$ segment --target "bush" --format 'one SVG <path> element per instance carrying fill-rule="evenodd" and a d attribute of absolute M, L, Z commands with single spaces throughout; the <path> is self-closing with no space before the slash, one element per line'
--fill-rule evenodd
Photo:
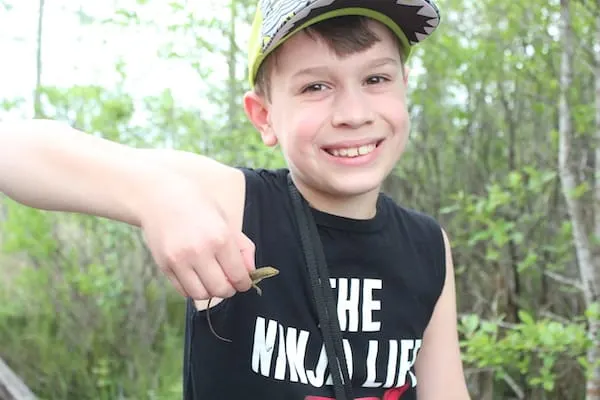
<path fill-rule="evenodd" d="M 50 399 L 105 400 L 124 399 L 181 399 L 181 392 L 184 316 L 184 301 L 171 287 L 157 270 L 137 231 L 125 225 L 83 216 L 55 214 L 29 209 L 9 201 L 7 216 L 1 227 L 5 233 L 3 249 L 10 257 L 2 263 L 4 272 L 0 294 L 0 354 L 41 398 Z"/>

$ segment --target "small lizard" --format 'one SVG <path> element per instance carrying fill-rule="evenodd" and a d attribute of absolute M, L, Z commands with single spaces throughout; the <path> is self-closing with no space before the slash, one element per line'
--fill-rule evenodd
<path fill-rule="evenodd" d="M 260 282 L 264 279 L 269 278 L 275 276 L 279 274 L 279 270 L 275 268 L 270 266 L 260 267 L 249 273 L 250 277 L 252 281 L 252 287 L 257 291 L 258 295 L 262 295 L 262 291 L 258 284 Z M 210 330 L 218 339 L 228 342 L 232 341 L 217 334 L 212 325 L 209 314 L 210 305 L 212 298 L 210 298 L 207 305 L 206 312 L 207 320 Z"/>

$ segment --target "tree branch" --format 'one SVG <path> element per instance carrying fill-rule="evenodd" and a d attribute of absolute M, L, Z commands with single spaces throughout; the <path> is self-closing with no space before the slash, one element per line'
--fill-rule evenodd
<path fill-rule="evenodd" d="M 579 290 L 583 291 L 583 286 L 581 282 L 579 280 L 566 277 L 551 271 L 546 271 L 545 270 L 544 275 L 554 280 L 555 281 L 565 285 L 577 288 Z"/>

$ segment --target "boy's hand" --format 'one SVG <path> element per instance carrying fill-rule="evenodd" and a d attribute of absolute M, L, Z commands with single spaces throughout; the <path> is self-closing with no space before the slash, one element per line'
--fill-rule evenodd
<path fill-rule="evenodd" d="M 140 218 L 141 226 L 148 246 L 156 262 L 180 293 L 195 300 L 206 300 L 212 297 L 229 298 L 239 291 L 246 291 L 251 288 L 252 282 L 248 272 L 255 270 L 254 257 L 255 248 L 253 242 L 230 224 L 222 207 L 208 196 L 202 194 L 189 184 L 176 187 L 164 188 L 151 196 L 143 206 Z"/>

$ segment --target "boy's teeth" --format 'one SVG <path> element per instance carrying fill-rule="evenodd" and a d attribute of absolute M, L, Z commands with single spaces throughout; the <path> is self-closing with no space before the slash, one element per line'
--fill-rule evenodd
<path fill-rule="evenodd" d="M 333 156 L 340 157 L 356 157 L 360 155 L 365 155 L 371 152 L 376 148 L 375 144 L 371 144 L 367 145 L 363 145 L 359 147 L 337 149 L 333 149 L 329 151 Z"/>

